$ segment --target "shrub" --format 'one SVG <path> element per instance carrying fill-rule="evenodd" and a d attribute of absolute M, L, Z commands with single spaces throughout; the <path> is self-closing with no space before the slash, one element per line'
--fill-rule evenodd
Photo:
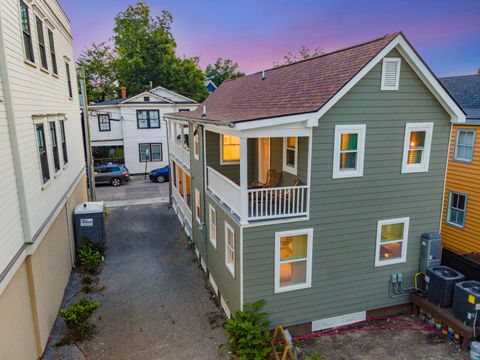
<path fill-rule="evenodd" d="M 94 302 L 84 298 L 77 303 L 70 306 L 66 309 L 60 310 L 60 315 L 64 320 L 66 325 L 69 330 L 69 338 L 76 340 L 83 340 L 87 335 L 91 333 L 93 329 L 93 325 L 90 321 L 90 318 L 97 309 L 101 303 L 97 302 Z"/>
<path fill-rule="evenodd" d="M 102 260 L 102 253 L 100 248 L 96 245 L 89 241 L 85 241 L 78 249 L 78 255 L 80 263 L 83 269 L 87 272 L 92 273 L 96 273 L 101 264 Z"/>
<path fill-rule="evenodd" d="M 266 320 L 267 314 L 259 311 L 265 304 L 265 300 L 259 300 L 252 304 L 245 304 L 244 311 L 238 310 L 232 319 L 227 321 L 226 330 L 229 335 L 229 342 L 232 347 L 233 352 L 236 353 L 241 360 L 257 360 L 266 359 L 272 350 L 270 343 L 272 339 L 269 330 L 270 322 Z"/>

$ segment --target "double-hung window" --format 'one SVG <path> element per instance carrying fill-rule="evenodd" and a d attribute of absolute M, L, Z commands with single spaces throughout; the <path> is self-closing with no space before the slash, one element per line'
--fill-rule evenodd
<path fill-rule="evenodd" d="M 201 223 L 201 198 L 200 193 L 198 189 L 195 189 L 195 216 L 196 220 L 200 225 Z"/>
<path fill-rule="evenodd" d="M 454 160 L 462 162 L 466 162 L 471 163 L 473 160 L 474 146 L 475 142 L 476 132 L 474 129 L 457 129 L 456 134 L 456 138 L 454 154 Z"/>
<path fill-rule="evenodd" d="M 57 137 L 56 130 L 56 125 L 54 121 L 53 121 L 49 123 L 50 132 L 51 136 L 52 150 L 54 162 L 55 172 L 58 172 L 60 169 L 60 164 L 59 153 Z"/>
<path fill-rule="evenodd" d="M 464 228 L 467 203 L 467 196 L 464 194 L 454 192 L 450 192 L 448 201 L 447 224 L 462 228 Z"/>
<path fill-rule="evenodd" d="M 42 20 L 37 16 L 36 17 L 36 23 L 37 35 L 39 50 L 41 63 L 41 67 L 44 69 L 48 69 L 47 57 L 44 32 Z"/>
<path fill-rule="evenodd" d="M 232 227 L 225 221 L 225 265 L 230 272 L 235 278 L 235 233 Z"/>
<path fill-rule="evenodd" d="M 287 137 L 283 139 L 283 170 L 297 176 L 298 151 L 298 137 Z"/>
<path fill-rule="evenodd" d="M 216 211 L 214 207 L 210 204 L 209 207 L 209 236 L 210 242 L 215 249 L 217 249 L 217 222 Z"/>
<path fill-rule="evenodd" d="M 332 178 L 338 178 L 359 177 L 363 176 L 365 146 L 366 128 L 366 124 L 361 124 L 357 125 L 335 125 L 334 149 L 333 170 Z"/>
<path fill-rule="evenodd" d="M 60 120 L 60 129 L 62 146 L 63 158 L 63 162 L 65 166 L 68 162 L 68 158 L 67 147 L 65 129 L 65 124 L 64 126 L 65 121 L 64 120 Z"/>
<path fill-rule="evenodd" d="M 50 178 L 47 150 L 45 139 L 44 124 L 36 124 L 36 137 L 38 150 L 41 169 L 42 181 L 44 185 Z"/>
<path fill-rule="evenodd" d="M 283 292 L 307 288 L 311 287 L 312 271 L 313 228 L 282 232 L 277 232 L 275 236 L 275 293 Z"/>
<path fill-rule="evenodd" d="M 378 221 L 377 228 L 375 267 L 406 262 L 407 247 L 409 226 L 409 217 L 405 218 L 401 218 Z"/>
<path fill-rule="evenodd" d="M 137 110 L 137 128 L 141 129 L 156 128 L 160 128 L 160 122 L 159 111 L 157 110 Z"/>
<path fill-rule="evenodd" d="M 433 129 L 433 123 L 407 123 L 405 133 L 402 166 L 402 173 L 428 172 Z"/>
<path fill-rule="evenodd" d="M 56 57 L 54 39 L 53 32 L 49 29 L 47 29 L 49 44 L 50 54 L 52 66 L 53 73 L 56 75 L 58 75 L 58 71 Z"/>
<path fill-rule="evenodd" d="M 111 131 L 111 127 L 110 116 L 109 114 L 98 114 L 98 121 L 99 131 L 102 132 L 107 131 Z"/>
<path fill-rule="evenodd" d="M 68 62 L 66 62 L 65 65 L 66 66 L 67 82 L 68 90 L 69 94 L 69 98 L 72 99 L 73 97 L 72 84 L 70 71 L 70 67 Z"/>
<path fill-rule="evenodd" d="M 34 62 L 34 54 L 32 40 L 30 22 L 29 13 L 29 9 L 27 5 L 22 1 L 20 1 L 20 11 L 22 27 L 23 38 L 25 57 L 29 62 Z"/>
<path fill-rule="evenodd" d="M 163 160 L 162 148 L 162 144 L 160 143 L 153 143 L 151 144 L 147 143 L 143 143 L 139 144 L 139 158 L 140 162 L 161 161 Z"/>
<path fill-rule="evenodd" d="M 240 160 L 240 138 L 235 136 L 229 135 L 221 135 L 220 154 L 221 152 L 220 164 L 238 164 Z"/>

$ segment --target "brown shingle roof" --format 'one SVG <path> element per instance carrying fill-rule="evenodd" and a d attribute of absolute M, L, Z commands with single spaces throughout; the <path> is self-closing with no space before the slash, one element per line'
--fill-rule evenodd
<path fill-rule="evenodd" d="M 202 105 L 196 111 L 189 113 L 184 112 L 179 116 L 192 119 L 227 122 L 238 122 L 311 112 L 317 111 L 332 97 L 390 42 L 401 33 L 393 33 L 355 46 L 325 54 L 295 63 L 266 70 L 264 80 L 261 72 L 235 79 L 226 81 L 219 86 L 217 90 L 208 97 L 205 102 L 207 112 L 206 116 L 202 116 Z"/>

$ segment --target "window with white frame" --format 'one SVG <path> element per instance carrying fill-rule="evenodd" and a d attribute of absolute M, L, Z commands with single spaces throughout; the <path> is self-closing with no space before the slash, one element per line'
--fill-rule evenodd
<path fill-rule="evenodd" d="M 467 203 L 467 196 L 464 194 L 454 192 L 450 192 L 448 201 L 447 224 L 462 228 L 464 228 Z"/>
<path fill-rule="evenodd" d="M 404 145 L 402 165 L 402 173 L 428 172 L 433 129 L 433 123 L 407 123 L 405 131 Z"/>
<path fill-rule="evenodd" d="M 409 226 L 409 217 L 405 218 L 401 218 L 378 221 L 377 228 L 376 244 L 375 267 L 406 262 L 407 247 Z"/>
<path fill-rule="evenodd" d="M 471 163 L 473 160 L 473 156 L 476 133 L 475 129 L 457 129 L 456 134 L 456 138 L 454 154 L 454 160 L 462 162 L 466 162 Z"/>
<path fill-rule="evenodd" d="M 232 227 L 225 221 L 225 264 L 227 268 L 234 277 L 235 275 L 235 233 Z"/>
<path fill-rule="evenodd" d="M 336 125 L 335 128 L 333 170 L 332 178 L 338 178 L 359 177 L 363 176 L 365 146 L 366 128 L 366 124 L 358 124 L 356 125 Z"/>
<path fill-rule="evenodd" d="M 196 219 L 199 224 L 201 223 L 201 198 L 200 193 L 198 189 L 195 189 L 195 215 Z"/>
<path fill-rule="evenodd" d="M 216 250 L 217 248 L 217 222 L 216 211 L 214 207 L 210 204 L 209 205 L 209 238 L 212 245 Z"/>
<path fill-rule="evenodd" d="M 297 176 L 298 151 L 298 137 L 284 137 L 283 140 L 283 170 Z"/>
<path fill-rule="evenodd" d="M 20 1 L 20 11 L 22 28 L 24 48 L 24 53 L 26 60 L 31 61 L 29 62 L 34 62 L 34 53 L 32 41 L 31 28 L 30 23 L 29 8 L 24 1 Z"/>
<path fill-rule="evenodd" d="M 199 130 L 197 128 L 194 133 L 194 158 L 197 160 L 199 160 L 200 148 L 199 134 Z"/>
<path fill-rule="evenodd" d="M 313 230 L 314 229 L 307 229 L 279 232 L 275 233 L 275 293 L 283 292 L 307 288 L 311 287 L 312 269 Z"/>
<path fill-rule="evenodd" d="M 235 136 L 222 134 L 220 137 L 221 141 L 220 146 L 220 154 L 221 152 L 220 163 L 223 164 L 235 164 L 239 163 L 240 159 L 240 138 Z"/>
<path fill-rule="evenodd" d="M 381 90 L 399 90 L 400 71 L 401 63 L 401 58 L 384 58 L 383 61 L 382 67 L 381 86 Z"/>

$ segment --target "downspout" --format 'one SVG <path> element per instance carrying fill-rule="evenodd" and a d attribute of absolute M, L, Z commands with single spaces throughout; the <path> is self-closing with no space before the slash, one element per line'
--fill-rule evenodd
<path fill-rule="evenodd" d="M 208 232 L 206 226 L 206 215 L 207 211 L 206 204 L 206 192 L 207 188 L 206 167 L 206 154 L 205 147 L 206 141 L 205 130 L 203 126 L 202 127 L 202 161 L 203 159 L 202 168 L 203 186 L 202 207 L 204 209 L 202 223 L 203 221 L 203 236 L 205 247 L 205 262 L 208 271 Z M 198 132 L 198 126 L 197 129 Z"/>
<path fill-rule="evenodd" d="M 26 196 L 25 191 L 25 185 L 23 181 L 24 177 L 23 175 L 19 145 L 17 139 L 17 134 L 10 85 L 8 77 L 8 73 L 4 37 L 3 39 L 2 14 L 0 8 L 0 80 L 2 83 L 8 128 L 10 144 L 11 149 L 15 179 L 23 232 L 24 242 L 29 244 L 31 241 L 31 231 L 29 221 Z"/>
<path fill-rule="evenodd" d="M 164 119 L 166 129 L 167 145 L 167 149 L 169 168 L 170 168 L 169 175 L 169 195 L 168 208 L 172 208 L 172 177 L 171 175 L 173 171 L 172 169 L 172 165 L 170 157 L 170 153 L 169 144 L 170 140 L 169 129 L 169 124 L 166 117 L 164 115 L 163 117 L 163 121 Z"/>
<path fill-rule="evenodd" d="M 441 235 L 441 230 L 442 226 L 445 203 L 446 182 L 447 181 L 448 165 L 450 156 L 450 152 L 452 141 L 453 127 L 453 123 L 451 123 L 450 132 L 448 140 L 448 146 L 446 164 L 445 169 L 444 180 L 442 196 L 441 210 L 440 217 L 439 232 Z"/>

